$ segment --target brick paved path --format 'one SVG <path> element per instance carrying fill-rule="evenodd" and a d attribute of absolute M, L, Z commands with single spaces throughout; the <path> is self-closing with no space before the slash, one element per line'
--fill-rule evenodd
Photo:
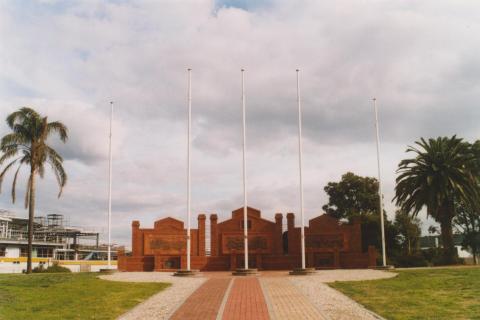
<path fill-rule="evenodd" d="M 170 319 L 177 320 L 188 320 L 192 319 L 207 320 L 264 320 L 271 319 L 286 320 L 290 319 L 315 320 L 325 319 L 319 311 L 310 301 L 291 281 L 291 279 L 282 277 L 273 277 L 259 278 L 255 277 L 239 278 L 222 277 L 218 278 L 211 278 L 195 291 L 177 310 Z"/>
<path fill-rule="evenodd" d="M 279 320 L 290 319 L 316 320 L 325 319 L 318 310 L 293 284 L 289 278 L 262 278 L 261 282 L 264 289 L 267 300 L 272 317 Z"/>
<path fill-rule="evenodd" d="M 269 318 L 268 309 L 259 281 L 256 277 L 249 277 L 245 278 L 235 278 L 225 308 L 222 319 L 225 320 L 268 320 Z"/>
<path fill-rule="evenodd" d="M 175 320 L 197 319 L 202 320 L 214 320 L 217 318 L 217 314 L 221 304 L 230 282 L 233 279 L 227 278 L 212 278 L 207 281 L 194 292 L 180 307 L 172 316 L 170 319 Z"/>

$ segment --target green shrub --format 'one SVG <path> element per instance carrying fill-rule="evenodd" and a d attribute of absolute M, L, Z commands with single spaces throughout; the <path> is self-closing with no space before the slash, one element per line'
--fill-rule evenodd
<path fill-rule="evenodd" d="M 440 266 L 451 265 L 453 261 L 445 261 L 445 257 L 443 252 L 443 248 L 429 248 L 429 249 L 421 251 L 424 258 L 428 261 L 430 266 Z M 456 256 L 453 264 L 464 264 L 464 260 Z"/>
<path fill-rule="evenodd" d="M 409 254 L 401 255 L 395 257 L 394 262 L 395 267 L 425 267 L 429 265 L 428 261 L 425 258 L 421 253 L 416 253 L 418 254 L 414 254 L 408 255 Z"/>
<path fill-rule="evenodd" d="M 45 268 L 43 264 L 40 265 L 32 270 L 33 273 L 69 273 L 72 271 L 71 270 L 65 267 L 59 266 L 59 265 L 55 263 L 55 264 L 46 268 Z"/>

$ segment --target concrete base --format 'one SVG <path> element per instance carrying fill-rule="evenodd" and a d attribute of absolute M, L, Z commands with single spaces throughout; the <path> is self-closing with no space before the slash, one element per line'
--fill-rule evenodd
<path fill-rule="evenodd" d="M 375 266 L 371 267 L 371 269 L 380 270 L 393 270 L 396 268 L 392 265 L 388 265 L 384 266 Z"/>
<path fill-rule="evenodd" d="M 237 276 L 249 276 L 256 275 L 258 274 L 258 270 L 255 268 L 243 269 L 245 268 L 239 268 L 232 272 L 232 275 Z"/>
<path fill-rule="evenodd" d="M 192 270 L 181 269 L 179 270 L 178 270 L 173 274 L 174 276 L 183 277 L 191 277 L 195 276 L 199 274 L 199 270 L 191 269 Z"/>
<path fill-rule="evenodd" d="M 117 272 L 117 269 L 105 268 L 103 268 L 99 270 L 100 273 L 105 274 L 112 274 Z"/>
<path fill-rule="evenodd" d="M 294 268 L 293 270 L 289 272 L 289 275 L 311 275 L 316 273 L 316 272 L 315 268 Z"/>

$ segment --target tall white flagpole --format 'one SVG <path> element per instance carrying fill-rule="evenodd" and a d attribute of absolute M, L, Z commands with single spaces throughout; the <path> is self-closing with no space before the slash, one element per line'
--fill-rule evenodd
<path fill-rule="evenodd" d="M 187 69 L 188 73 L 188 117 L 187 140 L 187 271 L 190 271 L 191 247 L 191 234 L 190 230 L 191 210 L 191 158 L 190 154 L 191 144 L 191 68 Z"/>
<path fill-rule="evenodd" d="M 300 88 L 299 69 L 296 69 L 297 81 L 297 95 L 298 117 L 298 136 L 299 158 L 299 176 L 300 198 L 301 222 L 301 264 L 302 262 L 301 268 L 304 269 L 306 268 L 305 257 L 305 244 L 304 221 L 304 201 L 303 188 L 302 165 L 302 114 L 300 94 Z"/>
<path fill-rule="evenodd" d="M 373 98 L 374 111 L 375 115 L 376 140 L 377 158 L 378 177 L 379 187 L 378 191 L 379 195 L 379 208 L 381 227 L 382 249 L 383 266 L 386 267 L 386 258 L 385 237 L 384 223 L 383 208 L 383 197 L 381 177 L 380 158 L 380 150 L 379 152 L 380 146 L 379 130 L 378 119 L 378 111 L 376 102 L 376 98 Z"/>
<path fill-rule="evenodd" d="M 241 71 L 242 79 L 242 114 L 243 136 L 243 174 L 244 208 L 244 253 L 245 269 L 249 269 L 248 258 L 248 232 L 247 199 L 247 187 L 246 164 L 246 123 L 245 90 L 245 78 L 244 73 L 245 71 L 242 67 Z"/>
<path fill-rule="evenodd" d="M 108 263 L 108 268 L 112 267 L 111 266 L 111 216 L 112 200 L 111 196 L 112 190 L 112 125 L 113 119 L 114 105 L 113 101 L 110 102 L 111 110 L 110 118 L 109 139 L 109 178 L 108 201 L 108 251 L 107 255 Z"/>

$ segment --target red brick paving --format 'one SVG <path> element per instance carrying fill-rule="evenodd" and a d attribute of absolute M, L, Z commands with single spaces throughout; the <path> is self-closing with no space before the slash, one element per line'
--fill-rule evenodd
<path fill-rule="evenodd" d="M 266 302 L 258 279 L 253 277 L 249 278 L 235 278 L 223 314 L 223 320 L 268 320 L 269 316 Z"/>
<path fill-rule="evenodd" d="M 208 280 L 193 293 L 180 307 L 172 316 L 170 319 L 175 320 L 192 320 L 196 319 L 203 320 L 215 320 L 222 301 L 230 282 L 231 278 L 213 278 Z"/>

